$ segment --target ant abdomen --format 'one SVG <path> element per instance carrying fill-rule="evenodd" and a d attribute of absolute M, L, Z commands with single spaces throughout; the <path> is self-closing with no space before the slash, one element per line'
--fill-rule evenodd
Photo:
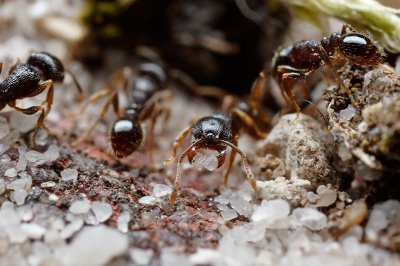
<path fill-rule="evenodd" d="M 10 74 L 4 81 L 0 83 L 0 102 L 9 102 L 17 99 L 24 98 L 28 95 L 32 93 L 36 90 L 38 85 L 40 82 L 40 76 L 38 72 L 37 72 L 35 68 L 27 64 L 18 64 L 15 68 Z"/>
<path fill-rule="evenodd" d="M 382 58 L 382 54 L 380 50 L 369 38 L 364 35 L 355 33 L 351 33 L 342 36 L 339 46 L 340 51 L 344 54 L 346 58 L 355 64 L 362 65 L 373 66 L 380 65 Z"/>
<path fill-rule="evenodd" d="M 46 80 L 50 79 L 56 82 L 62 82 L 64 79 L 64 75 L 65 71 L 64 67 L 62 63 L 59 59 L 52 55 L 46 52 L 33 52 L 29 57 L 27 61 L 27 65 L 28 64 L 35 67 L 41 71 L 44 79 Z"/>
<path fill-rule="evenodd" d="M 124 118 L 120 118 L 115 122 L 111 128 L 109 135 L 109 139 L 111 144 L 114 155 L 118 158 L 124 158 L 128 156 L 137 150 L 141 144 L 143 139 L 143 133 L 142 128 L 139 122 L 134 119 Z"/>

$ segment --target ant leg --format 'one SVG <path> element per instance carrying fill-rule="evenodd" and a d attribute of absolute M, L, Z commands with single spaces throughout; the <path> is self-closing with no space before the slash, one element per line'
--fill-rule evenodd
<path fill-rule="evenodd" d="M 0 75 L 2 71 L 3 64 L 4 63 L 0 62 Z"/>
<path fill-rule="evenodd" d="M 333 65 L 329 57 L 329 56 L 324 49 L 320 43 L 318 47 L 319 49 L 319 53 L 322 59 L 326 65 L 334 74 L 337 81 L 340 85 L 345 91 L 348 95 L 352 104 L 357 110 L 359 113 L 360 111 L 360 109 L 358 104 L 355 100 L 350 90 L 343 82 Z"/>
<path fill-rule="evenodd" d="M 262 72 L 260 72 L 258 77 L 254 84 L 254 85 L 251 91 L 250 100 L 250 106 L 254 109 L 259 109 L 260 106 L 263 98 L 265 85 L 265 74 Z"/>
<path fill-rule="evenodd" d="M 81 116 L 82 116 L 84 112 L 89 105 L 98 101 L 102 98 L 112 94 L 112 90 L 111 89 L 107 87 L 107 88 L 101 90 L 93 94 L 81 107 L 79 113 L 78 113 L 72 116 L 76 119 L 77 119 Z"/>
<path fill-rule="evenodd" d="M 83 90 L 75 76 L 72 72 L 67 69 L 66 72 L 71 76 L 76 87 L 78 91 L 78 96 L 76 98 L 77 101 L 79 102 L 83 100 L 84 96 L 84 94 Z"/>
<path fill-rule="evenodd" d="M 257 188 L 256 181 L 253 174 L 248 162 L 247 157 L 248 156 L 235 145 L 229 142 L 224 140 L 219 140 L 223 143 L 232 148 L 232 150 L 235 150 L 242 158 L 246 175 L 254 191 L 257 191 Z"/>
<path fill-rule="evenodd" d="M 300 74 L 296 73 L 285 73 L 282 75 L 282 79 L 284 86 L 284 90 L 289 99 L 296 110 L 297 115 L 298 114 L 302 111 L 301 110 L 299 106 L 296 101 L 295 101 L 293 92 L 291 90 L 291 86 L 289 86 L 289 80 L 296 79 L 300 79 Z"/>
<path fill-rule="evenodd" d="M 173 149 L 171 157 L 163 162 L 165 166 L 166 165 L 171 163 L 175 160 L 177 151 L 188 134 L 191 130 L 193 126 L 194 122 L 192 121 L 179 135 L 175 140 L 173 145 Z"/>
<path fill-rule="evenodd" d="M 191 149 L 197 145 L 198 145 L 200 141 L 204 141 L 202 140 L 198 140 L 190 145 L 180 156 L 178 160 L 176 173 L 176 177 L 174 183 L 172 192 L 170 198 L 171 203 L 174 204 L 176 200 L 180 182 L 182 174 L 182 169 L 181 165 L 183 161 L 183 160 L 187 155 Z"/>
<path fill-rule="evenodd" d="M 227 185 L 228 178 L 232 168 L 234 160 L 235 160 L 236 154 L 237 153 L 235 149 L 232 149 L 230 155 L 226 172 L 224 175 L 223 187 Z M 236 147 L 238 143 L 238 136 L 235 136 L 232 142 Z"/>
<path fill-rule="evenodd" d="M 253 129 L 257 136 L 259 139 L 267 137 L 265 136 L 268 134 L 261 129 L 258 126 L 255 122 L 253 118 L 244 112 L 236 108 L 235 107 L 232 111 L 232 114 L 237 115 L 240 120 L 247 126 Z"/>
<path fill-rule="evenodd" d="M 87 138 L 96 126 L 106 114 L 108 111 L 110 106 L 113 102 L 118 101 L 114 98 L 118 98 L 118 94 L 115 92 L 113 92 L 110 96 L 110 97 L 106 103 L 103 107 L 100 114 L 93 124 L 76 140 L 71 144 L 74 148 Z"/>
<path fill-rule="evenodd" d="M 226 91 L 218 87 L 212 86 L 202 86 L 198 85 L 196 81 L 191 78 L 190 76 L 185 73 L 181 71 L 176 69 L 172 69 L 171 71 L 170 69 L 169 75 L 171 79 L 175 79 L 181 82 L 188 88 L 190 92 L 202 97 L 211 97 L 217 99 L 222 99 L 227 95 Z"/>
<path fill-rule="evenodd" d="M 153 165 L 154 159 L 153 152 L 155 144 L 155 126 L 158 118 L 162 115 L 164 116 L 164 125 L 169 118 L 170 113 L 170 109 L 167 107 L 159 107 L 159 104 L 155 104 L 155 108 L 150 120 L 149 139 L 148 138 L 149 146 L 149 155 L 150 161 Z"/>

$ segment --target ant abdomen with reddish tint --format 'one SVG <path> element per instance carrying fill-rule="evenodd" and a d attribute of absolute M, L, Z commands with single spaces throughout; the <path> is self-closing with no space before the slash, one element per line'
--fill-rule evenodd
<path fill-rule="evenodd" d="M 171 202 L 174 203 L 176 199 L 180 181 L 182 176 L 182 163 L 186 155 L 191 165 L 195 160 L 197 155 L 208 150 L 217 152 L 216 159 L 216 163 L 212 170 L 220 167 L 224 164 L 226 157 L 226 150 L 229 146 L 232 150 L 229 157 L 228 164 L 224 177 L 224 185 L 226 185 L 235 158 L 237 153 L 241 156 L 243 162 L 246 175 L 253 189 L 256 190 L 256 181 L 249 165 L 246 154 L 237 147 L 240 134 L 245 132 L 256 138 L 261 138 L 265 137 L 270 128 L 269 116 L 261 108 L 262 93 L 265 83 L 265 76 L 261 72 L 254 86 L 249 101 L 240 101 L 231 97 L 225 97 L 224 108 L 224 112 L 217 113 L 201 118 L 195 122 L 186 127 L 183 131 L 176 139 L 173 145 L 172 157 L 163 163 L 168 164 L 174 161 L 176 156 L 177 151 L 190 131 L 191 132 L 192 140 L 191 145 L 178 157 L 176 176 L 171 197 Z"/>
<path fill-rule="evenodd" d="M 306 40 L 300 41 L 279 51 L 273 61 L 273 74 L 281 90 L 282 94 L 288 103 L 291 102 L 299 113 L 300 109 L 295 100 L 293 92 L 291 90 L 295 81 L 307 78 L 322 65 L 326 65 L 334 74 L 341 87 L 346 91 L 351 102 L 357 110 L 359 109 L 358 105 L 353 96 L 351 91 L 344 85 L 333 65 L 333 62 L 339 59 L 346 59 L 355 64 L 366 66 L 374 66 L 379 65 L 382 61 L 383 53 L 379 47 L 366 35 L 354 32 L 347 33 L 347 29 L 352 28 L 348 25 L 343 25 L 341 33 L 333 32 L 330 37 L 325 37 L 319 42 L 312 40 Z"/>
<path fill-rule="evenodd" d="M 44 128 L 44 121 L 52 107 L 54 91 L 54 82 L 62 82 L 66 71 L 61 61 L 56 57 L 46 52 L 33 52 L 29 57 L 26 63 L 20 63 L 18 62 L 10 68 L 8 77 L 5 78 L 3 82 L 0 83 L 0 110 L 8 105 L 18 111 L 28 115 L 31 115 L 41 111 L 41 113 L 37 121 L 35 129 L 32 138 L 33 145 L 36 146 L 35 138 L 40 128 Z M 36 96 L 48 88 L 46 99 L 41 105 L 31 107 L 24 109 L 16 106 L 16 101 L 22 99 Z M 82 90 L 74 76 L 70 73 L 79 91 L 81 99 L 83 94 Z M 2 69 L 2 65 L 0 62 L 0 73 Z M 46 80 L 42 82 L 41 80 Z"/>

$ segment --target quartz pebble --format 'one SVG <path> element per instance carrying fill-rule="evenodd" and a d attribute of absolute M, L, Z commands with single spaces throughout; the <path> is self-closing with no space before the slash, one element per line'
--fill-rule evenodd
<path fill-rule="evenodd" d="M 152 258 L 154 253 L 153 250 L 149 249 L 144 249 L 134 248 L 129 251 L 130 257 L 135 264 L 141 266 L 148 265 L 150 262 Z"/>
<path fill-rule="evenodd" d="M 28 194 L 25 190 L 21 189 L 17 189 L 11 192 L 11 199 L 19 206 L 23 205 Z"/>
<path fill-rule="evenodd" d="M 66 181 L 73 180 L 73 182 L 76 182 L 78 177 L 78 171 L 75 169 L 65 169 L 60 173 L 62 180 L 62 181 Z"/>
<path fill-rule="evenodd" d="M 232 209 L 229 209 L 221 211 L 221 216 L 224 221 L 229 221 L 234 219 L 239 216 L 238 215 L 236 211 Z"/>
<path fill-rule="evenodd" d="M 157 204 L 159 202 L 157 198 L 152 196 L 145 196 L 141 198 L 137 201 L 141 204 L 146 205 L 151 205 L 149 206 Z"/>
<path fill-rule="evenodd" d="M 128 232 L 128 224 L 131 218 L 130 213 L 128 212 L 123 212 L 118 216 L 117 223 L 117 227 L 120 232 L 124 233 Z"/>
<path fill-rule="evenodd" d="M 6 188 L 10 190 L 16 190 L 18 189 L 27 190 L 31 189 L 32 183 L 32 179 L 29 175 L 25 174 L 26 175 L 20 174 L 21 176 L 21 178 L 15 180 L 6 185 Z"/>
<path fill-rule="evenodd" d="M 78 218 L 72 221 L 65 227 L 63 229 L 60 233 L 60 237 L 63 239 L 67 239 L 71 237 L 74 233 L 78 231 L 82 228 L 83 224 L 84 223 L 82 219 Z"/>
<path fill-rule="evenodd" d="M 72 203 L 69 209 L 69 213 L 70 212 L 73 214 L 84 214 L 90 211 L 90 206 L 89 201 L 85 200 L 77 200 Z"/>
<path fill-rule="evenodd" d="M 100 223 L 104 222 L 110 218 L 112 214 L 112 208 L 110 204 L 103 202 L 102 202 L 97 201 L 93 202 L 91 207 L 94 214 L 98 222 Z"/>
<path fill-rule="evenodd" d="M 159 198 L 167 196 L 171 194 L 172 192 L 172 188 L 169 186 L 161 184 L 157 184 L 153 186 L 152 196 Z"/>
<path fill-rule="evenodd" d="M 44 234 L 46 229 L 38 224 L 32 223 L 26 224 L 28 223 L 25 223 L 21 225 L 21 230 L 31 239 L 41 239 Z"/>
<path fill-rule="evenodd" d="M 292 216 L 296 219 L 299 224 L 304 226 L 312 230 L 321 230 L 327 227 L 327 218 L 324 214 L 313 208 L 309 207 L 304 207 L 306 208 L 298 208 L 294 210 Z"/>
<path fill-rule="evenodd" d="M 17 176 L 17 170 L 15 168 L 11 168 L 7 170 L 6 171 L 4 174 L 6 177 L 13 177 Z"/>
<path fill-rule="evenodd" d="M 94 227 L 85 227 L 72 241 L 68 246 L 59 250 L 55 253 L 64 266 L 87 265 L 97 266 L 105 265 L 113 258 L 124 253 L 128 247 L 128 238 L 116 230 L 107 227 L 103 225 L 99 225 Z"/>
<path fill-rule="evenodd" d="M 319 198 L 316 205 L 318 207 L 326 207 L 331 205 L 335 203 L 337 198 L 337 191 L 324 185 L 322 185 L 317 188 L 317 191 Z"/>

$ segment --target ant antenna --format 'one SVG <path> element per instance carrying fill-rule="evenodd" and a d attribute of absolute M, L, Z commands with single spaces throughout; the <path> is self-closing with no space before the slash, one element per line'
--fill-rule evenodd
<path fill-rule="evenodd" d="M 245 170 L 246 175 L 254 191 L 257 191 L 256 181 L 253 174 L 248 162 L 246 154 L 233 144 L 229 142 L 224 140 L 221 140 L 219 141 L 230 147 L 238 153 L 242 158 Z"/>
<path fill-rule="evenodd" d="M 247 3 L 247 0 L 235 0 L 235 2 L 239 10 L 242 14 L 244 16 L 255 23 L 259 26 L 261 27 L 265 34 L 267 34 L 264 27 L 263 22 L 264 18 L 258 13 L 250 8 Z M 275 18 L 267 15 L 268 21 L 270 24 L 282 29 L 284 29 L 282 22 Z"/>
<path fill-rule="evenodd" d="M 304 100 L 297 100 L 297 102 L 305 102 L 310 104 L 316 109 L 323 119 L 327 127 L 329 125 L 328 120 L 327 122 L 326 118 L 316 105 L 312 102 L 308 100 L 302 99 Z"/>
<path fill-rule="evenodd" d="M 84 95 L 83 90 L 75 76 L 72 72 L 67 69 L 68 70 L 64 70 L 72 77 L 74 83 L 77 88 L 79 95 L 76 97 L 77 101 L 82 101 L 84 97 Z"/>
<path fill-rule="evenodd" d="M 174 204 L 176 200 L 180 181 L 181 179 L 182 169 L 181 165 L 183 161 L 183 160 L 187 155 L 191 149 L 193 149 L 196 145 L 202 141 L 203 141 L 203 138 L 200 139 L 194 142 L 183 152 L 182 153 L 179 158 L 177 164 L 176 176 L 173 187 L 173 190 L 171 194 L 170 200 L 172 204 Z"/>

